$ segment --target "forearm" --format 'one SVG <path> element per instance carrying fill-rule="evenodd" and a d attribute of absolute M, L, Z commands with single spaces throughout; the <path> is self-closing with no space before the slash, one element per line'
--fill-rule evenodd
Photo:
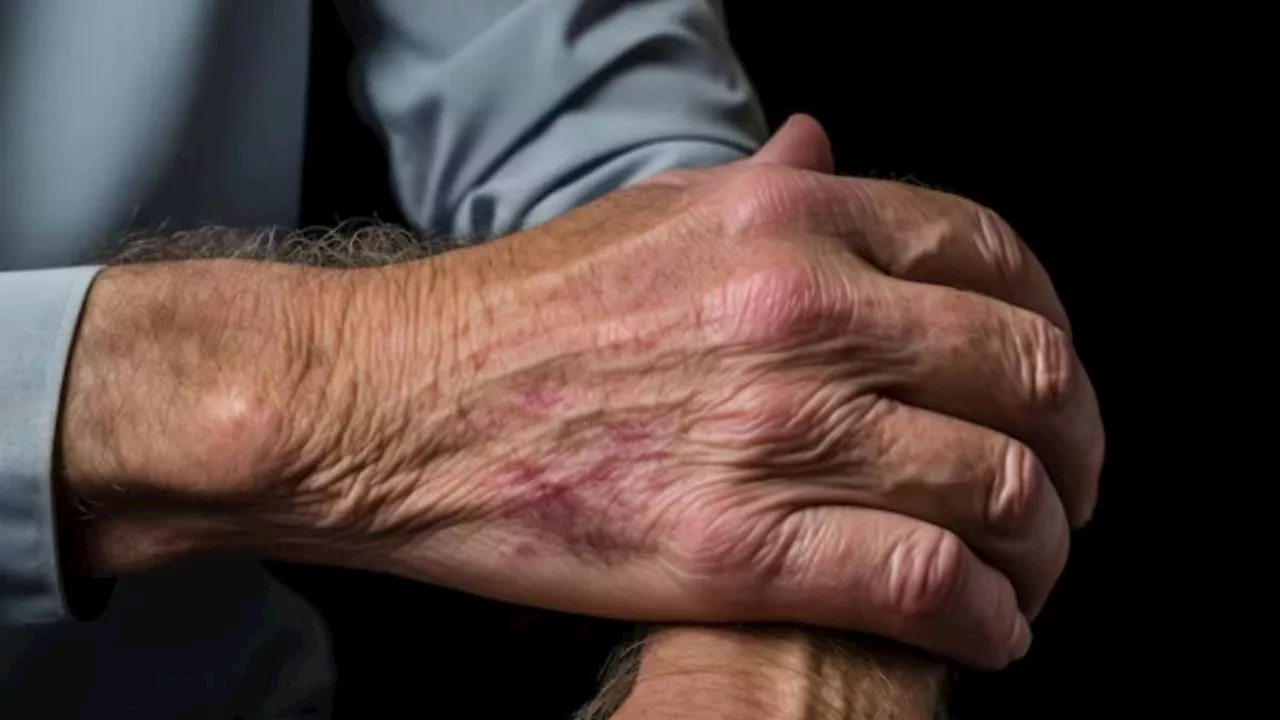
<path fill-rule="evenodd" d="M 701 720 L 724 718 L 770 720 L 933 720 L 943 704 L 947 670 L 943 664 L 901 646 L 869 638 L 814 629 L 687 626 L 660 629 L 646 639 L 633 688 L 614 717 L 618 720 L 649 717 L 687 718 Z"/>

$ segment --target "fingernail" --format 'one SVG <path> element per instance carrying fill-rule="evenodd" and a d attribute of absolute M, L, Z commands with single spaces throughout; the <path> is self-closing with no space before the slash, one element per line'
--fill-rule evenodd
<path fill-rule="evenodd" d="M 1012 660 L 1018 660 L 1025 656 L 1029 650 L 1032 642 L 1032 634 L 1028 623 L 1024 616 L 1019 615 L 1014 629 Z"/>

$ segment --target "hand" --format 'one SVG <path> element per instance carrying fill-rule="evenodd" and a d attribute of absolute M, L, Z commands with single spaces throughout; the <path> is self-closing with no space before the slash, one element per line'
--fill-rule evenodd
<path fill-rule="evenodd" d="M 170 267 L 161 313 L 137 312 L 148 293 L 124 273 L 105 275 L 91 296 L 70 372 L 63 436 L 83 445 L 64 449 L 70 485 L 95 500 L 109 487 L 166 487 L 178 514 L 108 512 L 97 537 L 129 534 L 132 548 L 242 545 L 261 554 L 389 571 L 499 598 L 583 613 L 656 621 L 803 621 L 889 636 L 977 666 L 998 667 L 1023 653 L 1029 640 L 1025 616 L 1038 609 L 1066 561 L 1069 519 L 1083 523 L 1094 505 L 1104 440 L 1093 392 L 1071 346 L 1066 318 L 1039 263 L 997 216 L 962 199 L 887 182 L 832 177 L 825 137 L 811 120 L 795 120 L 751 161 L 712 170 L 671 173 L 603 199 L 542 227 L 426 261 L 369 270 L 332 271 L 210 263 Z M 104 354 L 130 379 L 183 368 L 156 392 L 102 390 L 112 372 Z M 150 344 L 123 343 L 104 321 L 131 308 Z M 123 417 L 148 431 L 128 441 L 92 435 Z M 104 565 L 154 562 L 100 559 Z"/>
<path fill-rule="evenodd" d="M 847 627 L 886 635 L 978 665 L 1000 666 L 1023 651 L 1028 641 L 1024 615 L 1039 608 L 1063 566 L 1068 551 L 1068 518 L 1083 523 L 1093 507 L 1104 439 L 1091 386 L 1072 349 L 1066 317 L 1040 265 L 997 215 L 958 198 L 891 183 L 831 177 L 824 136 L 803 119 L 788 127 L 752 161 L 714 170 L 670 174 L 605 199 L 546 226 L 452 256 L 444 274 L 456 282 L 456 315 L 466 320 L 437 366 L 451 422 L 430 425 L 455 451 L 425 483 L 406 443 L 381 458 L 382 468 L 405 468 L 405 501 L 379 509 L 404 526 L 431 508 L 431 530 L 399 540 L 390 569 L 488 595 L 585 613 L 653 620 L 779 620 Z"/>
<path fill-rule="evenodd" d="M 609 717 L 613 720 L 660 717 L 675 720 L 790 720 L 934 720 L 945 706 L 947 670 L 943 664 L 871 638 L 802 629 L 753 626 L 725 627 L 676 626 L 659 629 L 618 655 L 604 676 L 601 693 L 592 701 L 590 718 Z"/>

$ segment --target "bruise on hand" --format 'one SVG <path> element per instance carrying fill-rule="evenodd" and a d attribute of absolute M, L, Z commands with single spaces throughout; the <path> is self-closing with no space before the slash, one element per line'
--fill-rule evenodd
<path fill-rule="evenodd" d="M 658 423 L 647 419 L 606 419 L 580 416 L 557 423 L 562 439 L 548 460 L 521 458 L 504 461 L 497 475 L 501 498 L 498 517 L 517 526 L 523 537 L 512 546 L 517 557 L 533 558 L 543 551 L 568 551 L 573 555 L 611 562 L 645 550 L 649 542 L 646 516 L 660 506 L 664 487 L 653 467 L 669 457 L 661 433 L 654 430 Z M 550 394 L 535 394 L 531 399 L 546 409 Z"/>

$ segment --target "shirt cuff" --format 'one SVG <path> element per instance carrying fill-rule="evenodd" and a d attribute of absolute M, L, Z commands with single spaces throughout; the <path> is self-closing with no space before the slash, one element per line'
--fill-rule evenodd
<path fill-rule="evenodd" d="M 55 438 L 64 375 L 85 297 L 100 267 L 80 267 L 0 273 L 0 626 L 52 623 L 72 616 L 59 564 L 57 523 L 52 478 Z M 76 608 L 75 615 L 96 614 L 89 608 Z"/>

